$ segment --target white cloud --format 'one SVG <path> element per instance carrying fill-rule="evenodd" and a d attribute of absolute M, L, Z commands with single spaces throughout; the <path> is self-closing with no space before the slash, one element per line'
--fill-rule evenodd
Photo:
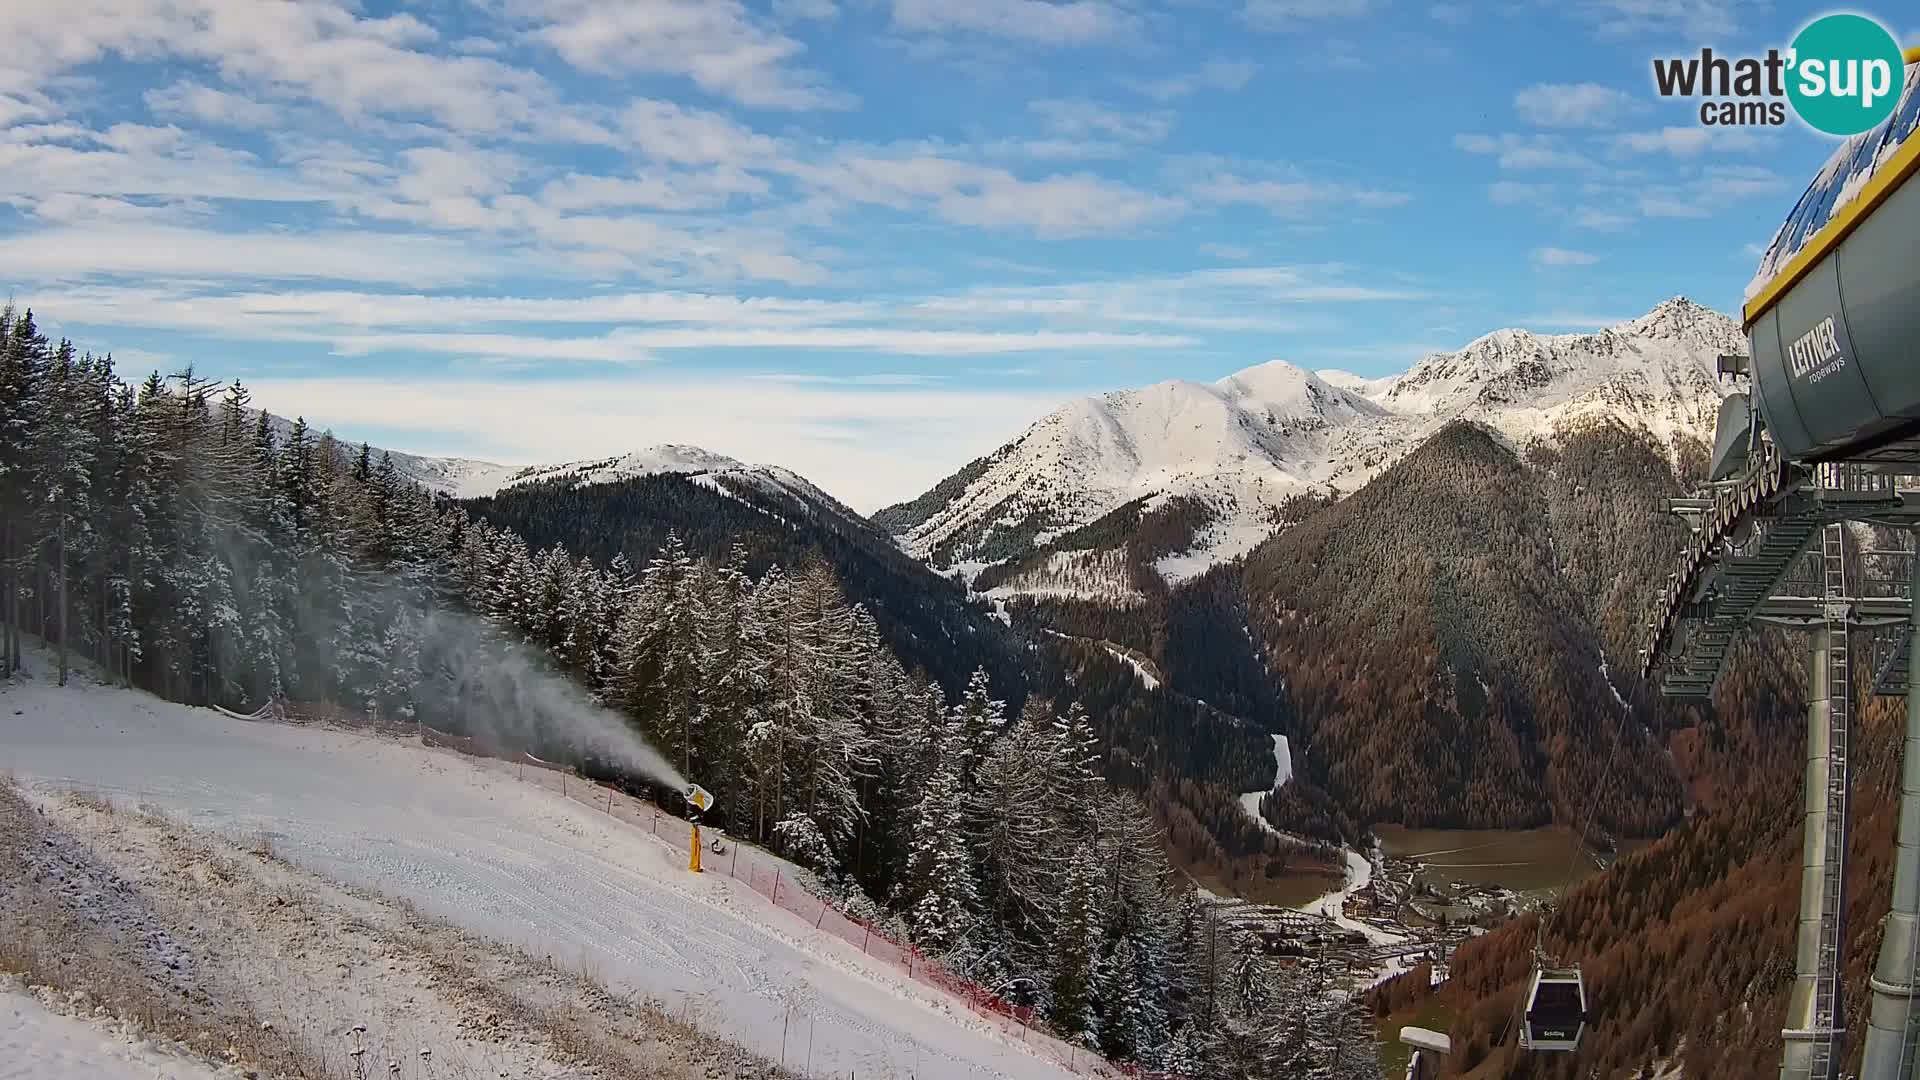
<path fill-rule="evenodd" d="M 41 94 L 14 94 L 0 93 L 0 129 L 25 122 L 47 120 L 58 114 L 58 110 Z"/>
<path fill-rule="evenodd" d="M 1543 201 L 1552 193 L 1553 189 L 1550 185 L 1533 184 L 1502 180 L 1491 184 L 1488 191 L 1489 201 L 1496 205 L 1519 205 L 1539 203 Z"/>
<path fill-rule="evenodd" d="M 686 349 L 823 349 L 933 356 L 1188 347 L 1192 330 L 1297 330 L 1297 317 L 1276 315 L 1276 306 L 1373 303 L 1420 299 L 1419 290 L 1354 282 L 1342 266 L 1285 265 L 1204 269 L 1179 274 L 850 300 L 829 300 L 691 292 L 627 292 L 568 297 L 383 293 L 341 289 L 222 290 L 210 285 L 64 284 L 46 299 L 75 324 L 156 328 L 238 340 L 322 342 L 354 354 L 408 351 L 520 359 L 637 360 L 656 353 Z M 555 334 L 555 327 L 607 327 L 602 332 Z"/>
<path fill-rule="evenodd" d="M 822 21 L 836 19 L 840 11 L 835 0 L 773 0 L 772 11 L 776 18 L 791 21 L 820 20 Z"/>
<path fill-rule="evenodd" d="M 1578 227 L 1600 231 L 1615 231 L 1631 223 L 1632 219 L 1625 214 L 1584 206 L 1576 209 L 1572 223 Z"/>
<path fill-rule="evenodd" d="M 1278 217 L 1299 218 L 1323 208 L 1383 209 L 1404 205 L 1412 199 L 1407 193 L 1303 180 L 1250 179 L 1231 173 L 1220 173 L 1189 185 L 1189 194 L 1199 202 L 1221 205 L 1239 204 L 1256 206 Z"/>
<path fill-rule="evenodd" d="M 371 19 L 334 0 L 173 0 L 165 5 L 129 0 L 13 0 L 0 7 L 0 38 L 9 41 L 15 66 L 0 71 L 0 92 L 38 89 L 57 74 L 113 56 L 132 61 L 183 59 L 208 63 L 226 83 L 304 96 L 356 121 L 371 117 L 425 117 L 465 133 L 524 131 L 536 122 L 548 132 L 565 130 L 555 93 L 540 76 L 483 57 L 435 54 L 412 47 L 432 42 L 435 32 L 410 14 Z"/>
<path fill-rule="evenodd" d="M 1731 202 L 1784 192 L 1789 187 L 1784 179 L 1769 169 L 1757 166 L 1713 166 L 1681 184 L 1649 188 L 1640 195 L 1638 205 L 1641 216 L 1649 218 L 1708 218 L 1724 211 Z"/>
<path fill-rule="evenodd" d="M 347 290 L 295 290 L 212 292 L 205 289 L 123 285 L 66 287 L 55 299 L 62 313 L 75 322 L 153 327 L 265 339 L 297 335 L 315 339 L 329 334 L 382 329 L 466 328 L 497 325 L 618 324 L 708 325 L 724 327 L 796 327 L 879 319 L 887 309 L 882 304 L 685 292 L 629 292 L 566 297 L 376 293 Z"/>
<path fill-rule="evenodd" d="M 495 196 L 511 190 L 518 175 L 525 170 L 526 164 L 518 156 L 504 152 L 463 147 L 413 147 L 402 151 L 400 157 L 407 169 L 394 184 L 394 190 L 404 198 L 423 203 L 466 197 Z"/>
<path fill-rule="evenodd" d="M 1586 252 L 1549 246 L 1534 249 L 1531 253 L 1531 258 L 1536 266 L 1558 268 L 1588 266 L 1599 262 L 1599 256 Z"/>
<path fill-rule="evenodd" d="M 636 208 L 683 212 L 723 207 L 738 197 L 754 198 L 767 194 L 770 189 L 764 178 L 733 170 L 706 170 L 695 172 L 671 172 L 655 170 L 635 177 L 613 177 L 573 173 L 546 183 L 537 197 L 540 203 L 558 212 Z"/>
<path fill-rule="evenodd" d="M 1470 21 L 1471 13 L 1467 5 L 1455 3 L 1434 3 L 1427 8 L 1428 17 L 1439 22 L 1455 25 L 1462 25 Z"/>
<path fill-rule="evenodd" d="M 1623 133 L 1611 138 L 1610 145 L 1619 152 L 1636 154 L 1664 153 L 1676 157 L 1694 157 L 1709 151 L 1724 152 L 1754 152 L 1770 147 L 1776 140 L 1750 131 L 1735 128 L 1696 126 L 1671 126 L 1653 131 Z"/>
<path fill-rule="evenodd" d="M 1520 170 L 1565 168 L 1578 169 L 1590 167 L 1593 162 L 1551 136 L 1541 135 L 1531 136 L 1508 133 L 1501 135 L 1469 134 L 1455 135 L 1454 142 L 1456 148 L 1469 153 L 1496 156 L 1500 168 Z"/>
<path fill-rule="evenodd" d="M 783 152 L 780 142 L 743 125 L 723 114 L 656 100 L 640 100 L 631 104 L 622 114 L 621 127 L 641 153 L 653 159 L 679 165 L 720 166 L 742 169 L 769 164 Z"/>
<path fill-rule="evenodd" d="M 1638 103 L 1632 96 L 1622 91 L 1594 83 L 1564 84 L 1543 84 L 1529 86 L 1516 94 L 1513 105 L 1523 118 L 1536 126 L 1563 128 L 1596 128 L 1610 126 L 1618 116 L 1635 108 Z"/>
<path fill-rule="evenodd" d="M 693 444 L 749 461 L 773 462 L 796 470 L 861 512 L 916 495 L 951 471 L 954 462 L 987 452 L 1057 406 L 1066 389 L 1018 393 L 919 387 L 874 387 L 758 381 L 705 371 L 687 379 L 656 373 L 590 380 L 337 378 L 248 380 L 257 404 L 272 411 L 298 413 L 346 438 L 374 438 L 402 431 L 400 450 L 469 456 L 515 464 L 550 462 L 621 453 L 665 441 Z"/>
<path fill-rule="evenodd" d="M 157 116 L 169 119 L 194 120 L 225 127 L 246 129 L 261 128 L 273 124 L 280 115 L 279 110 L 272 105 L 209 87 L 195 82 L 182 80 L 165 87 L 148 91 L 144 98 L 149 109 Z"/>
<path fill-rule="evenodd" d="M 31 125 L 0 130 L 0 195 L 40 196 L 57 193 L 111 196 L 152 196 L 188 199 L 223 198 L 283 202 L 330 201 L 340 191 L 263 167 L 251 153 L 232 150 L 182 130 L 121 123 L 100 132 L 71 125 Z"/>
<path fill-rule="evenodd" d="M 1316 24 L 1362 18 L 1372 14 L 1374 0 L 1247 0 L 1241 14 L 1248 22 L 1259 28 L 1288 31 L 1304 29 Z"/>
<path fill-rule="evenodd" d="M 1768 13 L 1772 6 L 1770 0 L 1577 0 L 1560 8 L 1593 25 L 1598 37 L 1616 39 L 1642 35 L 1683 39 L 1697 46 L 1702 39 L 1718 39 L 1737 33 L 1745 26 Z"/>
<path fill-rule="evenodd" d="M 738 0 L 506 0 L 510 9 L 532 27 L 532 35 L 577 68 L 598 73 L 634 72 L 685 77 L 705 91 L 749 106 L 791 109 L 844 108 L 854 103 L 850 96 L 827 85 L 822 75 L 790 63 L 805 50 L 802 43 L 758 22 Z"/>
<path fill-rule="evenodd" d="M 429 237 L 375 233 L 363 230 L 296 233 L 214 231 L 171 226 L 115 224 L 50 228 L 0 237 L 0 265 L 21 279 L 72 280 L 111 274 L 151 275 L 158 279 L 337 280 L 422 286 L 447 285 L 487 279 L 541 265 L 545 259 L 480 251 L 466 244 Z"/>
<path fill-rule="evenodd" d="M 923 330 L 882 327 L 705 328 L 694 327 L 616 330 L 601 336 L 561 338 L 528 335 L 447 333 L 340 335 L 328 340 L 338 353 L 352 356 L 398 352 L 422 352 L 472 357 L 625 363 L 650 361 L 656 353 L 674 350 L 753 349 L 855 351 L 907 356 L 987 355 L 1062 350 L 1165 349 L 1195 345 L 1193 338 L 1175 335 L 1097 332 Z"/>
<path fill-rule="evenodd" d="M 1029 108 L 1043 118 L 1052 130 L 1069 137 L 1094 136 L 1108 137 L 1128 142 L 1151 143 L 1163 140 L 1173 126 L 1173 114 L 1166 110 L 1143 113 L 1122 112 L 1085 99 L 1050 99 L 1031 102 Z"/>
<path fill-rule="evenodd" d="M 1258 73 L 1258 65 L 1246 60 L 1215 59 L 1206 62 L 1198 69 L 1190 73 L 1139 83 L 1139 90 L 1151 97 L 1163 101 L 1181 98 L 1202 90 L 1236 91 L 1244 88 Z"/>
<path fill-rule="evenodd" d="M 817 192 L 845 201 L 904 211 L 923 209 L 952 224 L 1002 228 L 1026 228 L 1047 236 L 1073 236 L 1129 229 L 1176 215 L 1186 208 L 1182 201 L 1088 174 L 1061 174 L 1034 180 L 1022 179 L 1005 170 L 928 153 L 891 156 L 875 153 L 846 152 L 823 163 L 793 163 L 789 169 Z"/>
<path fill-rule="evenodd" d="M 1244 261 L 1253 257 L 1253 252 L 1251 248 L 1245 246 L 1216 243 L 1206 243 L 1200 245 L 1198 249 L 1200 253 L 1216 258 L 1233 261 Z"/>
<path fill-rule="evenodd" d="M 748 374 L 741 377 L 749 381 L 834 386 L 898 387 L 937 385 L 948 380 L 946 376 L 895 372 L 857 375 L 834 375 L 800 372 L 765 372 Z"/>
<path fill-rule="evenodd" d="M 1137 30 L 1137 18 L 1119 6 L 1100 0 L 968 0 L 962 4 L 947 0 L 892 0 L 892 24 L 901 30 L 926 33 L 967 32 L 1040 45 L 1075 46 L 1092 44 L 1128 36 Z"/>

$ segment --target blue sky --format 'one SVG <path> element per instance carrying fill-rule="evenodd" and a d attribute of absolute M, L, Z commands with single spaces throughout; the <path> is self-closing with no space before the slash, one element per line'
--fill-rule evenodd
<path fill-rule="evenodd" d="M 0 285 L 82 346 L 113 350 L 129 377 L 185 365 L 249 382 L 261 404 L 400 448 L 516 462 L 568 460 L 673 440 L 798 469 L 863 510 L 913 494 L 1073 395 L 1177 377 L 1210 379 L 1270 358 L 1381 375 L 1505 325 L 1559 333 L 1622 321 L 1679 292 L 1732 312 L 1764 244 L 1833 143 L 1800 127 L 1709 133 L 1687 105 L 1654 97 L 1652 56 L 1763 51 L 1827 8 L 1699 0 L 1058 0 L 415 0 L 9 0 L 0 14 Z"/>

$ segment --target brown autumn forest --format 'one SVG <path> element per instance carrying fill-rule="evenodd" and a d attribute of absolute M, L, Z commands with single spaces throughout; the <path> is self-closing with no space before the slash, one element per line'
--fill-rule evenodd
<path fill-rule="evenodd" d="M 1685 530 L 1663 507 L 1699 474 L 1701 447 L 1682 446 L 1677 470 L 1665 449 L 1616 425 L 1594 424 L 1514 454 L 1479 428 L 1455 426 L 1347 500 L 1304 507 L 1299 521 L 1240 564 L 1219 568 L 1163 599 L 1121 610 L 1051 600 L 1033 612 L 1062 631 L 1124 643 L 1151 655 L 1176 688 L 1294 737 L 1296 781 L 1264 804 L 1267 818 L 1290 830 L 1349 841 L 1374 822 L 1491 827 L 1583 822 L 1590 808 L 1611 835 L 1670 835 L 1575 889 L 1547 924 L 1549 950 L 1586 965 L 1598 1020 L 1580 1059 L 1580 1075 L 1621 1076 L 1678 1052 L 1691 1076 L 1752 1076 L 1773 1070 L 1791 964 L 1797 878 L 1803 663 L 1798 644 L 1776 634 L 1749 640 L 1709 708 L 1668 704 L 1636 680 L 1635 647 L 1652 598 Z M 1529 966 L 1534 924 L 1526 919 L 1463 948 L 1444 993 L 1456 1011 L 1454 1069 L 1482 1076 L 1572 1077 L 1572 1061 L 1515 1056 L 1507 1025 Z M 1865 710 L 1852 874 L 1851 986 L 1859 1002 L 1887 900 L 1898 701 Z M 1231 830 L 1231 803 L 1188 793 L 1182 802 L 1219 808 L 1197 819 L 1211 833 Z M 1182 827 L 1173 846 L 1207 847 Z M 1606 758 L 1615 737 L 1625 739 L 1610 770 Z M 1153 792 L 1164 821 L 1173 798 Z M 1254 647 L 1232 648 L 1244 625 Z"/>

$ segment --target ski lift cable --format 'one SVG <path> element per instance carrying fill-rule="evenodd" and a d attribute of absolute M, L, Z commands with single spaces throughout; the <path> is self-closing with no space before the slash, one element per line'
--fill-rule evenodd
<path fill-rule="evenodd" d="M 1587 833 L 1596 819 L 1599 806 L 1609 782 L 1620 744 L 1624 737 L 1625 714 L 1615 726 L 1614 734 L 1600 782 L 1593 791 L 1592 799 L 1587 809 L 1586 820 L 1576 835 L 1560 895 L 1563 899 L 1571 889 L 1580 856 L 1584 853 Z M 1537 964 L 1543 948 L 1546 919 L 1544 915 L 1536 923 L 1535 951 Z"/>

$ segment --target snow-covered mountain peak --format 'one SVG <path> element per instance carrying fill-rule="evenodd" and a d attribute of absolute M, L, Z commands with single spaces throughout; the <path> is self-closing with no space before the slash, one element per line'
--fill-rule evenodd
<path fill-rule="evenodd" d="M 1692 342 L 1721 346 L 1728 350 L 1744 350 L 1744 339 L 1733 320 L 1684 296 L 1675 296 L 1659 304 L 1647 314 L 1614 328 L 1616 332 L 1630 336 L 1682 342 Z"/>
<path fill-rule="evenodd" d="M 1212 384 L 1232 400 L 1249 407 L 1260 406 L 1270 413 L 1300 420 L 1312 419 L 1329 420 L 1335 417 L 1378 413 L 1382 408 L 1354 389 L 1329 382 L 1318 374 L 1279 359 L 1240 371 Z"/>
<path fill-rule="evenodd" d="M 938 563 L 989 565 L 1051 549 L 1045 565 L 1084 581 L 1095 574 L 1095 552 L 1063 552 L 1053 540 L 1143 497 L 1149 510 L 1180 498 L 1205 507 L 1191 549 L 1158 563 L 1163 576 L 1180 577 L 1254 546 L 1272 531 L 1288 498 L 1307 492 L 1353 491 L 1450 421 L 1464 418 L 1485 424 L 1517 444 L 1548 435 L 1575 421 L 1606 417 L 1643 430 L 1669 449 L 1682 437 L 1709 438 L 1721 391 L 1714 373 L 1717 355 L 1741 348 L 1742 334 L 1732 319 L 1677 296 L 1639 318 L 1595 332 L 1549 335 L 1513 328 L 1494 330 L 1456 351 L 1430 354 L 1399 375 L 1371 379 L 1340 370 L 1310 371 L 1282 360 L 1258 365 L 1209 383 L 1174 380 L 1069 402 L 1008 444 L 914 502 L 879 515 L 912 552 Z"/>
<path fill-rule="evenodd" d="M 699 475 L 709 473 L 746 471 L 748 467 L 736 459 L 695 446 L 680 444 L 660 444 L 646 449 L 608 457 L 516 468 L 502 467 L 495 474 L 470 477 L 455 494 L 463 499 L 492 495 L 509 488 L 550 481 L 562 481 L 583 486 L 613 483 L 646 476 L 670 473 Z"/>

